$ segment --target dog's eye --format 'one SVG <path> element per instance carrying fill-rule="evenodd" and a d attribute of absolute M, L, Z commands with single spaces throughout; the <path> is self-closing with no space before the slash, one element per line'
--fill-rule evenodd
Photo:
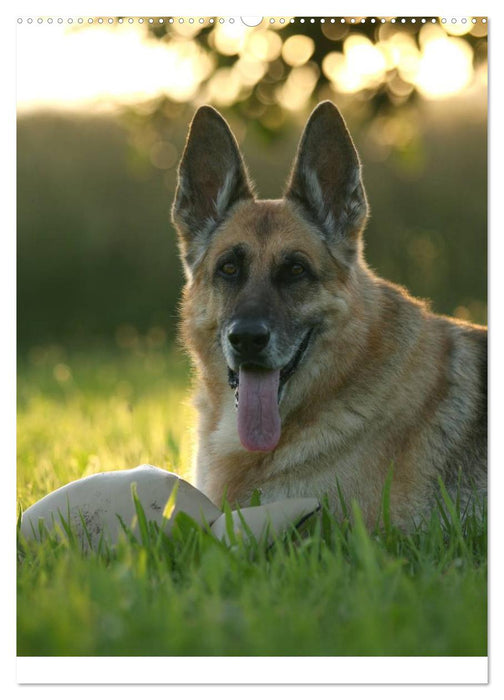
<path fill-rule="evenodd" d="M 284 285 L 296 284 L 297 282 L 301 282 L 312 277 L 309 265 L 297 260 L 288 259 L 276 270 L 275 279 L 279 284 Z"/>
<path fill-rule="evenodd" d="M 289 272 L 292 277 L 299 277 L 303 275 L 305 271 L 305 269 L 303 265 L 299 263 L 293 263 L 289 268 Z"/>
<path fill-rule="evenodd" d="M 219 272 L 225 277 L 235 277 L 238 273 L 238 267 L 235 263 L 231 262 L 224 262 L 219 268 Z"/>

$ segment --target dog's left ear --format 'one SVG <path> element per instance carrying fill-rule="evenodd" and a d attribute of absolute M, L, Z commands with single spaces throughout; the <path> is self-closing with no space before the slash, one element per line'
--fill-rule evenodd
<path fill-rule="evenodd" d="M 341 114 L 332 102 L 326 101 L 319 104 L 311 114 L 301 139 L 289 184 L 285 196 L 302 207 L 302 211 L 309 220 L 315 224 L 331 247 L 341 243 L 348 254 L 354 251 L 368 212 L 367 200 L 361 178 L 361 167 L 357 152 Z"/>

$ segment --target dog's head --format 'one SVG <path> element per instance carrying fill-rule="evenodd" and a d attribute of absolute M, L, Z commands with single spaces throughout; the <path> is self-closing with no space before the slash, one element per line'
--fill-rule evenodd
<path fill-rule="evenodd" d="M 185 291 L 185 333 L 200 360 L 217 383 L 224 375 L 237 396 L 239 437 L 245 449 L 267 451 L 276 448 L 281 432 L 279 405 L 326 326 L 327 316 L 340 307 L 346 283 L 360 255 L 360 235 L 368 213 L 357 153 L 340 113 L 331 102 L 323 102 L 314 110 L 305 128 L 283 200 L 256 200 L 238 146 L 225 120 L 210 106 L 201 107 L 194 116 L 179 169 L 178 185 L 173 206 L 173 220 L 177 228 L 187 283 Z"/>

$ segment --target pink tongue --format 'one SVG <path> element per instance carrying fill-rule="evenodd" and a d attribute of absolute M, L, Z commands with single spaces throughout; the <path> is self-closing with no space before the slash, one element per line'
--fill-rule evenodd
<path fill-rule="evenodd" d="M 240 368 L 239 373 L 238 416 L 238 433 L 242 446 L 250 451 L 271 451 L 276 447 L 280 438 L 281 424 L 278 406 L 278 393 L 280 374 L 280 370 L 266 371 L 257 370 L 253 371 Z"/>

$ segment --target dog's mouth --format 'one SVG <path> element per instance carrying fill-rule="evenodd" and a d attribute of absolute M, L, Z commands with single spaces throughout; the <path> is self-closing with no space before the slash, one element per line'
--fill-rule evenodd
<path fill-rule="evenodd" d="M 281 431 L 281 422 L 279 412 L 279 405 L 286 384 L 298 368 L 305 354 L 311 339 L 313 329 L 309 329 L 291 359 L 282 369 L 271 369 L 251 364 L 242 364 L 237 372 L 228 367 L 228 381 L 231 388 L 235 390 L 235 397 L 238 414 L 238 432 L 242 446 L 249 451 L 259 451 L 268 452 L 275 449 L 280 439 Z"/>

